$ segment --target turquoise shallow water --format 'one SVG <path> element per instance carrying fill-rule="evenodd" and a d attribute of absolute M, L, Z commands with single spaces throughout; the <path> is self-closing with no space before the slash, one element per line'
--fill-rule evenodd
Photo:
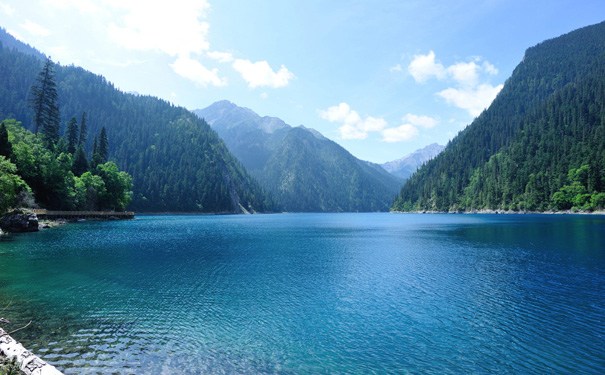
<path fill-rule="evenodd" d="M 9 329 L 33 319 L 32 327 L 14 334 L 24 345 L 68 374 L 90 373 L 107 374 L 305 374 L 312 373 L 339 374 L 396 373 L 603 374 L 605 368 L 605 216 L 341 214 L 282 214 L 243 216 L 141 216 L 135 221 L 78 223 L 33 234 L 5 237 L 0 240 L 0 306 L 13 302 L 1 315 L 13 321 Z"/>

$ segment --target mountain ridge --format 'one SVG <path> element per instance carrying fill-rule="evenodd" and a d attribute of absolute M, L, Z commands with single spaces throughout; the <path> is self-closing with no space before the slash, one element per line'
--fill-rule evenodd
<path fill-rule="evenodd" d="M 464 211 L 480 209 L 523 210 L 536 210 L 589 209 L 603 207 L 599 197 L 605 188 L 605 108 L 602 82 L 605 76 L 605 21 L 547 40 L 527 49 L 525 55 L 490 106 L 465 129 L 449 142 L 445 150 L 418 170 L 402 188 L 393 206 L 395 211 Z"/>
<path fill-rule="evenodd" d="M 230 150 L 260 183 L 267 190 L 272 193 L 286 211 L 340 212 L 345 211 L 383 211 L 387 210 L 401 185 L 401 180 L 390 174 L 376 164 L 359 160 L 339 145 L 325 137 L 317 130 L 303 126 L 292 127 L 279 118 L 267 116 L 263 117 L 246 108 L 240 107 L 228 101 L 219 101 L 205 108 L 193 111 L 200 117 L 205 119 L 226 143 Z"/>
<path fill-rule="evenodd" d="M 83 111 L 87 112 L 88 134 L 97 134 L 104 125 L 109 139 L 109 159 L 116 162 L 120 170 L 128 172 L 133 178 L 133 201 L 129 208 L 141 212 L 226 212 L 231 213 L 242 212 L 241 205 L 249 212 L 273 211 L 275 208 L 271 200 L 228 150 L 224 143 L 205 121 L 198 118 L 185 108 L 175 106 L 166 101 L 149 96 L 128 94 L 118 90 L 103 77 L 74 66 L 63 66 L 54 64 L 62 123 L 73 116 L 79 119 Z M 3 73 L 0 79 L 0 112 L 23 123 L 26 129 L 33 120 L 27 101 L 28 94 L 42 65 L 42 56 L 20 51 L 15 46 L 28 50 L 32 48 L 23 44 L 2 29 L 0 33 L 0 69 Z M 89 139 L 85 148 L 90 155 L 93 141 Z"/>

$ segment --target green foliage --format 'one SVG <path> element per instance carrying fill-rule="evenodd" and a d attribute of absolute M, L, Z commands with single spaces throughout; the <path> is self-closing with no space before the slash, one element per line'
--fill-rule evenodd
<path fill-rule="evenodd" d="M 43 68 L 39 73 L 36 80 L 39 83 L 31 86 L 31 93 L 32 97 L 28 100 L 34 113 L 33 118 L 34 128 L 34 132 L 37 136 L 40 126 L 45 136 L 49 145 L 54 145 L 58 141 L 60 133 L 60 113 L 58 103 L 58 99 L 57 86 L 55 80 L 54 65 L 49 57 L 44 64 Z"/>
<path fill-rule="evenodd" d="M 25 191 L 30 191 L 29 187 L 17 173 L 17 167 L 3 156 L 0 156 L 0 214 L 5 213 L 9 208 L 14 207 L 20 192 Z"/>
<path fill-rule="evenodd" d="M 73 161 L 72 170 L 75 176 L 80 176 L 84 173 L 89 170 L 89 164 L 85 154 L 84 148 L 81 144 L 77 149 L 73 157 Z"/>
<path fill-rule="evenodd" d="M 150 212 L 178 211 L 215 212 L 235 212 L 239 204 L 255 211 L 273 211 L 278 208 L 228 151 L 224 144 L 205 122 L 184 108 L 176 107 L 165 101 L 147 96 L 138 96 L 122 93 L 103 77 L 72 66 L 64 67 L 57 65 L 55 71 L 61 116 L 66 119 L 76 115 L 86 108 L 86 125 L 88 134 L 99 134 L 104 126 L 108 141 L 106 160 L 95 156 L 90 143 L 83 142 L 85 152 L 91 156 L 91 169 L 109 160 L 132 176 L 133 190 L 131 209 Z M 0 108 L 27 124 L 33 121 L 32 113 L 28 108 L 26 99 L 30 87 L 35 84 L 41 61 L 37 57 L 6 48 L 0 48 Z M 43 189 L 33 187 L 44 185 L 38 182 L 30 185 L 37 193 L 36 198 L 47 206 L 52 204 Z M 35 159 L 42 156 L 33 144 L 28 144 L 31 154 L 27 155 L 25 146 L 21 147 L 21 156 Z M 24 161 L 24 168 L 41 169 Z M 0 30 L 0 39 L 11 37 Z"/>
<path fill-rule="evenodd" d="M 81 118 L 78 142 L 78 146 L 83 146 L 86 144 L 88 131 L 87 124 L 87 113 L 84 111 Z"/>
<path fill-rule="evenodd" d="M 68 145 L 67 152 L 74 154 L 78 145 L 79 137 L 78 130 L 79 132 L 77 121 L 74 116 L 67 122 L 67 132 L 66 136 Z"/>
<path fill-rule="evenodd" d="M 49 209 L 70 210 L 124 210 L 131 201 L 132 178 L 125 172 L 120 172 L 114 162 L 102 164 L 92 171 L 87 171 L 87 164 L 83 148 L 79 146 L 74 157 L 69 153 L 53 151 L 45 147 L 43 140 L 23 128 L 14 120 L 4 120 L 14 149 L 13 160 L 14 164 L 0 156 L 0 211 L 4 211 L 18 203 L 19 194 L 24 191 L 33 193 L 38 204 Z"/>
<path fill-rule="evenodd" d="M 450 142 L 444 152 L 423 166 L 403 187 L 393 206 L 393 210 L 436 210 L 440 211 L 485 209 L 526 210 L 536 211 L 577 209 L 588 210 L 601 208 L 601 195 L 605 190 L 605 64 L 605 22 L 575 31 L 527 50 L 524 60 L 516 69 L 488 110 L 484 111 L 471 125 Z"/>
<path fill-rule="evenodd" d="M 107 135 L 105 127 L 102 127 L 99 135 L 98 142 L 98 148 L 97 152 L 100 157 L 101 162 L 104 163 L 107 161 L 108 156 L 109 152 L 108 151 L 108 146 L 109 144 Z"/>
<path fill-rule="evenodd" d="M 12 155 L 13 149 L 12 151 L 12 146 L 8 138 L 8 132 L 3 122 L 0 125 L 0 156 L 4 156 L 5 158 L 10 159 Z"/>
<path fill-rule="evenodd" d="M 0 375 L 24 375 L 25 373 L 20 370 L 20 364 L 14 356 L 9 358 L 5 357 L 0 358 Z"/>

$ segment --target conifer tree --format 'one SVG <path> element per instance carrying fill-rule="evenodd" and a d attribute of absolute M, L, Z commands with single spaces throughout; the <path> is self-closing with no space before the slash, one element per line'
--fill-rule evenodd
<path fill-rule="evenodd" d="M 87 113 L 84 111 L 82 114 L 80 125 L 80 131 L 78 143 L 78 146 L 82 145 L 82 146 L 86 143 L 87 139 L 87 123 L 86 125 L 87 119 Z"/>
<path fill-rule="evenodd" d="M 68 153 L 74 154 L 78 145 L 79 136 L 78 135 L 78 127 L 77 120 L 73 116 L 67 123 L 67 131 Z"/>
<path fill-rule="evenodd" d="M 101 157 L 103 163 L 107 162 L 108 158 L 108 138 L 107 136 L 105 127 L 102 127 L 99 137 L 98 148 L 97 152 Z"/>
<path fill-rule="evenodd" d="M 33 109 L 34 113 L 33 121 L 34 125 L 34 134 L 37 134 L 40 129 L 47 137 L 49 143 L 54 144 L 58 141 L 60 130 L 60 114 L 58 104 L 58 96 L 54 73 L 54 67 L 52 61 L 48 58 L 39 74 L 37 78 L 38 84 L 31 87 L 32 96 L 29 100 L 29 106 Z"/>
<path fill-rule="evenodd" d="M 11 158 L 12 154 L 12 146 L 8 138 L 8 132 L 4 123 L 3 121 L 0 125 L 0 156 L 4 156 L 7 160 Z"/>
<path fill-rule="evenodd" d="M 79 177 L 84 173 L 88 171 L 89 165 L 82 145 L 79 145 L 74 155 L 72 167 L 72 171 L 74 175 Z"/>

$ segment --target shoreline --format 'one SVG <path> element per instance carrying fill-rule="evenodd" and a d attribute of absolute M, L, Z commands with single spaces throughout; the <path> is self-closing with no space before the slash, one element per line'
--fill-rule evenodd
<path fill-rule="evenodd" d="M 467 214 L 465 215 L 474 214 L 491 214 L 498 215 L 496 214 L 513 215 L 533 215 L 531 214 L 540 215 L 605 215 L 605 211 L 574 211 L 570 210 L 560 211 L 524 211 L 500 210 L 482 209 L 484 210 L 456 211 L 434 211 L 430 210 L 416 211 L 390 211 L 390 213 L 434 214 Z"/>
<path fill-rule="evenodd" d="M 27 375 L 63 375 L 63 373 L 58 370 L 52 365 L 43 360 L 28 350 L 0 327 L 0 355 L 8 358 L 15 357 L 19 365 L 20 370 Z"/>

